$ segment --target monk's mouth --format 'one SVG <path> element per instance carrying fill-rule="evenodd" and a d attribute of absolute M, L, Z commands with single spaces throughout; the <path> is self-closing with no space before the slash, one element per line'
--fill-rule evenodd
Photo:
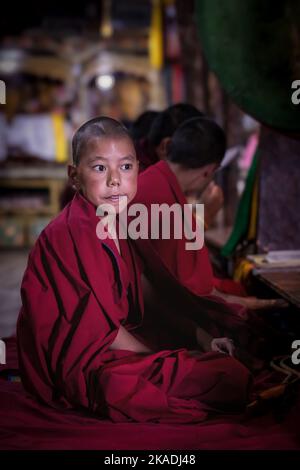
<path fill-rule="evenodd" d="M 104 198 L 108 201 L 113 203 L 117 203 L 123 201 L 126 196 L 127 195 L 114 195 Z"/>

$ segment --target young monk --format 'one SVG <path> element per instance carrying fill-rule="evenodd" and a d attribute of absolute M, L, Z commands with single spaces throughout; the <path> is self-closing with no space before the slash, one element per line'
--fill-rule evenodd
<path fill-rule="evenodd" d="M 118 122 L 107 117 L 98 117 L 82 125 L 73 138 L 73 164 L 69 169 L 69 174 L 77 190 L 75 197 L 55 219 L 43 231 L 32 250 L 22 284 L 22 306 L 17 325 L 18 344 L 22 381 L 28 391 L 48 405 L 65 408 L 85 408 L 102 417 L 107 417 L 116 422 L 132 421 L 141 422 L 171 422 L 182 423 L 203 421 L 210 412 L 242 411 L 246 403 L 250 376 L 248 370 L 230 355 L 218 352 L 200 353 L 193 354 L 184 349 L 154 351 L 135 336 L 135 329 L 142 321 L 142 301 L 137 260 L 130 242 L 122 239 L 98 238 L 100 218 L 95 213 L 104 203 L 106 212 L 119 213 L 136 196 L 138 165 L 133 144 L 126 129 Z"/>
<path fill-rule="evenodd" d="M 140 152 L 141 146 L 137 147 L 138 158 L 144 162 L 145 155 L 154 156 L 151 161 L 148 157 L 148 163 L 147 167 L 167 158 L 167 149 L 172 136 L 178 127 L 185 121 L 194 117 L 204 117 L 204 114 L 194 106 L 186 103 L 177 103 L 160 112 L 154 119 L 147 136 L 145 140 L 147 145 L 143 144 L 142 148 L 147 150 Z M 202 194 L 198 192 L 194 194 L 199 200 L 200 194 L 205 203 L 206 210 L 205 213 L 205 223 L 207 227 L 212 223 L 216 215 L 223 205 L 223 190 L 212 180 L 210 184 Z M 142 170 L 146 169 L 144 164 Z"/>
<path fill-rule="evenodd" d="M 221 199 L 218 189 L 212 180 L 215 172 L 218 168 L 224 156 L 226 148 L 226 141 L 224 132 L 216 123 L 199 112 L 197 116 L 181 122 L 179 117 L 176 121 L 178 127 L 166 128 L 171 130 L 165 133 L 163 138 L 158 145 L 161 134 L 159 133 L 158 118 L 154 121 L 150 135 L 150 140 L 159 152 L 160 161 L 149 168 L 139 176 L 139 186 L 135 202 L 145 203 L 149 208 L 152 203 L 160 204 L 165 203 L 171 204 L 176 203 L 183 205 L 196 199 L 199 194 L 206 195 L 210 202 Z M 207 248 L 205 246 L 199 250 L 191 251 L 185 250 L 185 240 L 176 240 L 168 241 L 159 239 L 150 241 L 165 264 L 183 285 L 199 296 L 213 294 L 229 302 L 237 303 L 249 309 L 261 309 L 281 306 L 279 301 L 252 297 L 247 297 L 245 292 L 241 285 L 229 279 L 219 279 L 214 276 Z M 159 124 L 165 129 L 163 123 L 167 119 L 168 113 L 172 115 L 172 106 L 167 112 L 161 113 Z"/>
<path fill-rule="evenodd" d="M 240 347 L 239 357 L 245 359 L 245 363 L 254 368 L 259 368 L 264 364 L 249 357 L 245 358 L 246 352 L 257 355 L 268 353 L 270 347 L 263 337 L 269 338 L 271 333 L 264 322 L 259 319 L 253 312 L 250 316 L 245 306 L 251 305 L 251 299 L 233 295 L 227 296 L 218 292 L 206 246 L 199 249 L 187 250 L 186 246 L 187 238 L 175 239 L 173 230 L 170 239 L 156 238 L 158 239 L 137 240 L 136 245 L 139 252 L 142 256 L 152 283 L 160 278 L 162 267 L 166 269 L 179 285 L 183 286 L 199 300 L 207 297 L 216 302 L 216 308 L 212 309 L 199 307 L 199 314 L 196 320 L 200 322 L 205 321 L 205 327 L 212 334 L 229 336 L 235 340 L 236 346 Z M 142 203 L 147 206 L 149 215 L 152 204 L 167 204 L 170 208 L 175 202 L 182 207 L 187 203 L 187 198 L 193 195 L 197 191 L 205 189 L 210 182 L 224 155 L 225 149 L 225 138 L 222 129 L 213 121 L 204 117 L 197 117 L 184 122 L 175 132 L 169 143 L 166 159 L 152 166 L 139 176 L 139 183 L 137 195 L 134 202 Z M 177 318 L 179 322 L 179 316 L 189 317 L 189 306 L 184 313 L 181 309 Z M 261 306 L 275 302 L 261 300 Z M 193 230 L 195 230 L 195 220 L 193 220 Z M 162 289 L 163 282 L 159 281 Z"/>

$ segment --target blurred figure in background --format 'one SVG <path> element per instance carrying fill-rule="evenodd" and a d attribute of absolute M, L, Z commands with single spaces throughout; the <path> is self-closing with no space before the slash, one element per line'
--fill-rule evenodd
<path fill-rule="evenodd" d="M 133 140 L 135 144 L 136 151 L 139 159 L 139 172 L 143 171 L 149 166 L 154 163 L 158 161 L 157 157 L 150 147 L 149 142 L 148 136 L 152 125 L 154 121 L 160 114 L 158 111 L 154 111 L 148 110 L 141 114 L 134 122 L 130 128 L 130 133 Z"/>

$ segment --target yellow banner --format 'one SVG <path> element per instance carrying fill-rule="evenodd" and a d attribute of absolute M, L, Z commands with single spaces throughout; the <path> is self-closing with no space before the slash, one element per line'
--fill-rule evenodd
<path fill-rule="evenodd" d="M 150 62 L 152 67 L 156 69 L 160 69 L 163 64 L 163 32 L 162 9 L 160 0 L 152 0 L 152 13 L 150 33 L 149 40 L 149 46 Z"/>
<path fill-rule="evenodd" d="M 56 113 L 51 114 L 54 132 L 55 148 L 55 161 L 59 163 L 65 163 L 68 159 L 68 148 L 65 130 L 65 123 L 63 115 Z"/>

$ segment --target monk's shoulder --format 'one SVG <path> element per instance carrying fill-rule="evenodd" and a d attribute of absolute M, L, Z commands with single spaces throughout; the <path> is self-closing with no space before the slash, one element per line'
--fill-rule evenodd
<path fill-rule="evenodd" d="M 155 164 L 139 175 L 137 196 L 138 202 L 143 202 L 160 203 L 165 201 L 167 194 L 169 190 L 167 181 L 162 172 L 159 171 Z"/>
<path fill-rule="evenodd" d="M 67 219 L 68 209 L 66 206 L 55 218 L 51 220 L 47 226 L 45 227 L 40 236 L 40 241 L 45 238 L 52 243 L 55 243 L 56 241 L 63 240 L 68 237 L 69 232 L 68 228 Z"/>
<path fill-rule="evenodd" d="M 159 169 L 158 165 L 157 164 L 149 166 L 146 170 L 139 174 L 139 181 L 143 181 L 141 182 L 146 183 L 150 182 L 152 183 L 158 180 L 164 180 L 163 175 Z"/>

